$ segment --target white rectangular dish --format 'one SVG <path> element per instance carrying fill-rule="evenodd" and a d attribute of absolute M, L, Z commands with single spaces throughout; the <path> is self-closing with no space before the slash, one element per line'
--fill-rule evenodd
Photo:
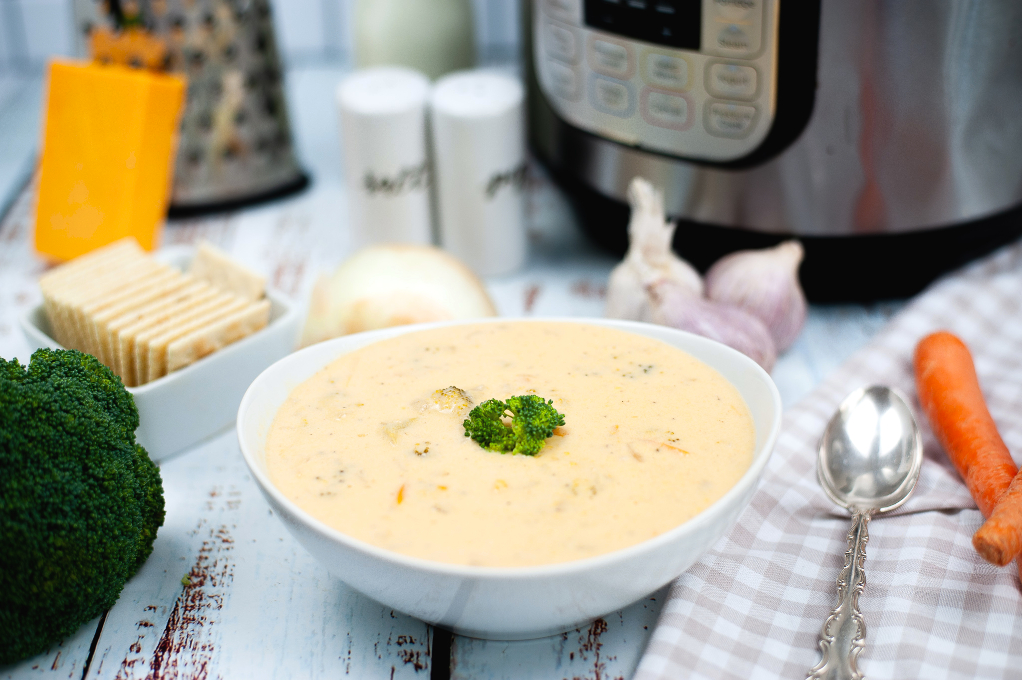
<path fill-rule="evenodd" d="M 126 388 L 133 396 L 141 420 L 135 436 L 154 461 L 160 461 L 211 436 L 234 423 L 241 399 L 251 382 L 267 367 L 294 350 L 301 327 L 301 316 L 298 305 L 269 288 L 265 294 L 271 303 L 270 320 L 265 328 L 241 340 L 231 344 L 188 366 L 142 386 Z M 62 348 L 52 337 L 44 308 L 41 303 L 19 318 L 21 329 L 32 348 Z M 160 252 L 156 258 L 186 272 L 194 252 L 192 248 L 175 248 Z"/>

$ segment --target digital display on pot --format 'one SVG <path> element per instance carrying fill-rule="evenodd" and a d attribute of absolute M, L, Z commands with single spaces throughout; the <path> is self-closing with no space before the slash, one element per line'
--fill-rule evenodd
<path fill-rule="evenodd" d="M 594 28 L 656 44 L 682 49 L 699 51 L 700 47 L 702 2 L 698 0 L 584 0 L 584 23 Z"/>

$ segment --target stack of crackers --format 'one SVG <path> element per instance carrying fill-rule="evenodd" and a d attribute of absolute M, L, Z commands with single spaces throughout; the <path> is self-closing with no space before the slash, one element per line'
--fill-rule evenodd
<path fill-rule="evenodd" d="M 267 326 L 271 303 L 265 299 L 265 279 L 232 260 L 209 244 L 200 244 L 188 274 L 153 259 L 132 239 L 125 239 L 80 257 L 45 273 L 40 282 L 52 336 L 63 346 L 92 354 L 119 375 L 126 386 L 140 386 L 180 369 L 221 348 Z"/>

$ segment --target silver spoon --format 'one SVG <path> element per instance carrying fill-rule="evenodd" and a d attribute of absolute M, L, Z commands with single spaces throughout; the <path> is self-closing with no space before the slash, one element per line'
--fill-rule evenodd
<path fill-rule="evenodd" d="M 819 644 L 823 659 L 810 671 L 807 679 L 858 680 L 863 677 L 856 667 L 856 658 L 865 644 L 865 624 L 858 607 L 858 598 L 865 585 L 864 560 L 868 536 L 867 525 L 872 515 L 897 508 L 907 500 L 916 485 L 923 458 L 921 437 L 910 407 L 898 393 L 888 387 L 872 386 L 855 390 L 844 400 L 826 428 L 820 444 L 817 471 L 820 484 L 831 500 L 852 512 L 852 525 L 847 537 L 848 548 L 845 554 L 845 565 L 838 577 L 838 603 L 823 625 Z"/>

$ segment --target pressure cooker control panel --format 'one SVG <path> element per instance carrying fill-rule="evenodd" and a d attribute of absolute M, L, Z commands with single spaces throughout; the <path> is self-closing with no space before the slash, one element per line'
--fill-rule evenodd
<path fill-rule="evenodd" d="M 619 142 L 678 157 L 724 162 L 746 156 L 759 146 L 769 131 L 775 116 L 778 20 L 778 0 L 534 0 L 533 27 L 534 62 L 541 88 L 558 116 L 576 127 Z"/>

